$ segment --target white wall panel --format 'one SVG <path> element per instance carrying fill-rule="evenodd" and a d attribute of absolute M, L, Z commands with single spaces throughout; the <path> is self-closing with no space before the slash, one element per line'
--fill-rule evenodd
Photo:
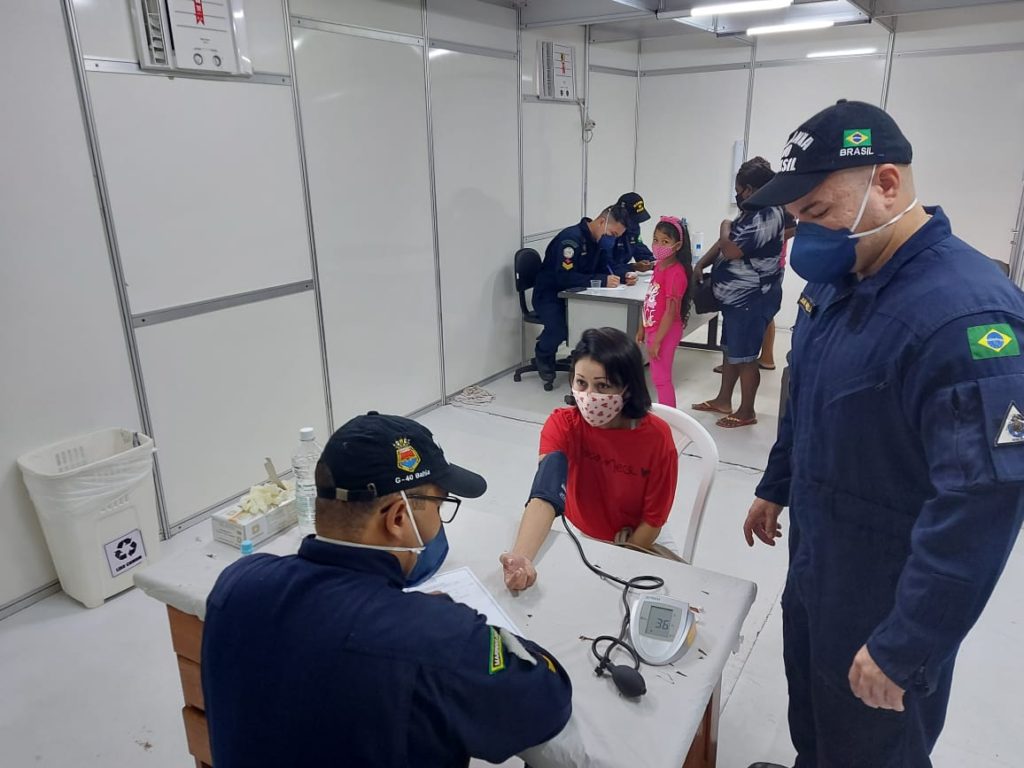
<path fill-rule="evenodd" d="M 339 425 L 352 415 L 372 409 L 401 413 L 413 412 L 441 397 L 432 223 L 429 189 L 422 51 L 419 47 L 312 30 L 295 29 L 297 68 L 321 286 L 335 420 Z M 349 73 L 374 73 L 372 78 Z"/>
<path fill-rule="evenodd" d="M 299 427 L 313 426 L 321 443 L 325 440 L 327 427 L 313 294 L 305 292 L 138 329 L 137 335 L 170 523 L 174 524 L 264 479 L 263 459 L 269 455 L 279 470 L 289 469 L 291 450 L 297 445 Z"/>
<path fill-rule="evenodd" d="M 954 233 L 992 258 L 1008 261 L 1024 171 L 1024 146 L 1020 136 L 1024 118 L 1024 51 L 948 56 L 898 57 L 894 62 L 888 108 L 914 147 L 914 170 L 917 189 L 923 204 L 940 204 L 951 218 Z"/>
<path fill-rule="evenodd" d="M 613 67 L 632 70 L 636 70 L 638 62 L 637 40 L 619 42 L 592 44 L 590 48 L 590 64 L 595 65 Z"/>
<path fill-rule="evenodd" d="M 728 204 L 727 192 L 733 172 L 733 143 L 743 138 L 748 78 L 746 69 L 719 72 L 644 77 L 641 84 L 641 114 L 637 188 L 644 196 L 652 216 L 673 215 L 687 218 L 693 238 L 703 231 L 705 248 L 715 242 L 721 219 L 735 215 L 735 207 Z M 642 226 L 643 238 L 649 243 L 656 220 Z"/>
<path fill-rule="evenodd" d="M 580 221 L 582 204 L 582 154 L 581 121 L 579 109 L 572 105 L 527 102 L 523 104 L 523 143 L 524 227 L 527 234 L 563 228 Z M 586 215 L 596 215 L 595 211 Z"/>
<path fill-rule="evenodd" d="M 520 313 L 512 275 L 512 257 L 519 240 L 518 163 L 514 149 L 517 145 L 516 68 L 515 61 L 452 53 L 431 60 L 431 84 L 445 354 L 446 391 L 451 394 L 520 361 Z"/>
<path fill-rule="evenodd" d="M 84 55 L 93 57 L 137 61 L 138 57 L 129 4 L 138 0 L 74 0 L 76 20 Z M 256 71 L 268 73 L 288 73 L 286 30 L 284 22 L 282 0 L 243 0 L 249 49 Z"/>
<path fill-rule="evenodd" d="M 459 42 L 507 51 L 516 51 L 516 12 L 511 8 L 504 8 L 475 0 L 427 0 L 427 18 L 428 30 L 430 38 Z"/>
<path fill-rule="evenodd" d="M 13 3 L 5 7 L 0 32 L 0 83 L 7 119 L 0 120 L 0 168 L 4 169 L 0 192 L 0 257 L 3 263 L 0 285 L 0 356 L 5 362 L 0 388 L 0 606 L 17 599 L 57 578 L 15 460 L 23 453 L 70 436 L 107 427 L 138 428 L 138 417 L 124 340 L 61 11 L 59 3 Z"/>
<path fill-rule="evenodd" d="M 910 14 L 899 18 L 896 39 L 896 51 L 944 48 L 977 45 L 987 45 L 1024 42 L 1024 2 L 1010 2 L 998 5 L 965 7 L 924 14 Z"/>
<path fill-rule="evenodd" d="M 750 63 L 750 46 L 731 38 L 718 38 L 706 33 L 694 32 L 678 36 L 657 38 L 642 40 L 642 69 L 647 70 L 743 63 Z"/>
<path fill-rule="evenodd" d="M 635 150 L 637 78 L 591 72 L 590 85 L 589 114 L 597 125 L 588 148 L 588 215 L 596 215 L 603 207 L 615 202 L 622 193 L 633 191 L 634 148 Z"/>
<path fill-rule="evenodd" d="M 761 154 L 777 169 L 783 149 L 789 136 L 803 121 L 842 98 L 863 101 L 877 105 L 880 101 L 885 65 L 883 59 L 857 58 L 777 67 L 760 67 L 756 70 L 753 105 L 751 117 L 749 157 Z"/>
<path fill-rule="evenodd" d="M 133 312 L 145 311 L 307 279 L 311 273 L 291 92 L 287 87 L 93 72 L 89 77 L 112 208 Z"/>
<path fill-rule="evenodd" d="M 290 5 L 291 14 L 337 23 L 366 27 L 374 29 L 417 35 L 422 35 L 422 12 L 419 0 L 291 0 Z"/>

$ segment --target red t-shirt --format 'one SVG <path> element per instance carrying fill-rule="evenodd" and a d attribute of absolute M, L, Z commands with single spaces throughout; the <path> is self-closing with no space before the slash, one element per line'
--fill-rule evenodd
<path fill-rule="evenodd" d="M 540 455 L 561 451 L 568 457 L 568 472 L 565 514 L 571 523 L 591 537 L 609 541 L 624 527 L 636 528 L 642 521 L 654 527 L 662 527 L 667 519 L 675 496 L 678 468 L 678 458 L 670 427 L 653 413 L 637 420 L 635 429 L 601 429 L 590 426 L 575 407 L 556 409 L 548 418 L 541 432 Z"/>

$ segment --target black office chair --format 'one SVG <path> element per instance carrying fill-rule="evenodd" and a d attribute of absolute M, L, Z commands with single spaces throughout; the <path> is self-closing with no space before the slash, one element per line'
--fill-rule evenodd
<path fill-rule="evenodd" d="M 526 297 L 526 292 L 534 287 L 538 275 L 541 269 L 542 261 L 538 252 L 531 248 L 523 248 L 516 252 L 514 258 L 515 285 L 518 292 L 522 318 L 525 323 L 537 325 L 543 325 L 539 316 L 529 307 Z M 515 369 L 514 381 L 519 382 L 523 373 L 538 372 L 535 359 L 528 364 Z M 571 364 L 568 358 L 556 362 L 554 370 L 571 373 Z M 553 382 L 544 382 L 544 390 L 549 391 L 553 390 Z"/>

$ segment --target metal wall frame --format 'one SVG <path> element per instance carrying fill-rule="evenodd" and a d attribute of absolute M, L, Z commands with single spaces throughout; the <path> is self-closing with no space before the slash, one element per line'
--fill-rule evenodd
<path fill-rule="evenodd" d="M 129 362 L 141 429 L 146 435 L 153 436 L 153 426 L 145 387 L 140 354 L 133 324 L 129 296 L 111 208 L 111 201 L 100 148 L 97 125 L 90 94 L 87 71 L 77 25 L 73 0 L 63 0 L 62 6 L 71 58 L 82 115 L 83 125 L 91 162 L 99 207 L 104 231 L 118 306 Z M 166 502 L 160 470 L 158 452 L 153 453 L 153 467 L 158 519 L 162 539 L 170 537 Z"/>

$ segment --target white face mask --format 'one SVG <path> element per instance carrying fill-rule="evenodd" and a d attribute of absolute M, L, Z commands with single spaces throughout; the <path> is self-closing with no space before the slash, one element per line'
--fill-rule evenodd
<path fill-rule="evenodd" d="M 601 427 L 611 422 L 620 414 L 624 406 L 624 398 L 622 394 L 609 394 L 577 391 L 573 390 L 573 395 L 579 410 L 584 419 L 592 426 Z"/>
<path fill-rule="evenodd" d="M 849 231 L 852 233 L 848 237 L 852 239 L 857 239 L 874 234 L 896 223 L 915 207 L 919 199 L 915 197 L 913 201 L 901 212 L 885 223 L 872 229 L 862 232 L 855 232 L 860 223 L 865 212 L 877 166 L 873 166 L 860 208 L 855 220 Z"/>

